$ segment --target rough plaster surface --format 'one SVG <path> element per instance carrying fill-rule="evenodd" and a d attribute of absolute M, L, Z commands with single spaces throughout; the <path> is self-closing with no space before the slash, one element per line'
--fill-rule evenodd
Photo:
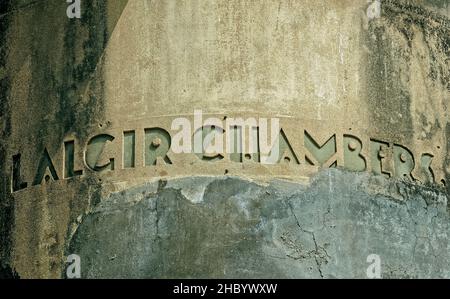
<path fill-rule="evenodd" d="M 83 276 L 89 278 L 135 277 L 168 278 L 366 278 L 367 258 L 370 254 L 378 254 L 381 259 L 382 278 L 450 278 L 449 218 L 446 194 L 425 188 L 421 188 L 398 181 L 393 182 L 377 177 L 330 169 L 319 173 L 309 185 L 282 181 L 273 181 L 264 185 L 234 177 L 201 178 L 197 177 L 157 182 L 115 193 L 103 199 L 83 220 L 72 240 L 67 253 L 79 253 L 83 262 Z M 200 191 L 191 192 L 193 187 Z"/>
<path fill-rule="evenodd" d="M 446 0 L 325 1 L 235 0 L 193 1 L 102 0 L 84 1 L 81 20 L 70 20 L 65 16 L 66 1 L 1 0 L 0 8 L 0 276 L 59 278 L 64 276 L 66 255 L 71 247 L 91 262 L 85 276 L 100 277 L 120 276 L 175 277 L 243 277 L 321 277 L 362 277 L 366 268 L 365 258 L 370 251 L 383 257 L 383 277 L 448 277 L 447 212 L 444 202 L 450 191 L 450 125 L 449 121 L 450 43 L 449 6 Z M 143 122 L 155 119 L 155 125 L 170 124 L 170 117 L 192 113 L 194 108 L 223 117 L 240 113 L 251 117 L 261 114 L 288 119 L 290 135 L 301 136 L 299 123 L 315 128 L 315 137 L 322 140 L 332 133 L 359 132 L 364 139 L 374 138 L 405 145 L 415 153 L 433 152 L 436 184 L 403 184 L 362 174 L 323 172 L 316 177 L 309 171 L 290 177 L 290 184 L 272 181 L 291 174 L 289 165 L 279 165 L 276 173 L 269 168 L 236 163 L 206 164 L 180 159 L 172 167 L 138 168 L 131 171 L 95 173 L 85 170 L 82 153 L 77 156 L 75 168 L 84 170 L 83 177 L 51 181 L 11 194 L 12 156 L 21 153 L 21 178 L 31 184 L 42 151 L 47 150 L 61 178 L 63 171 L 63 141 L 76 138 L 79 149 L 86 144 L 90 136 L 110 130 L 143 129 Z M 267 187 L 245 180 L 248 169 L 262 181 L 271 182 Z M 120 166 L 119 142 L 107 155 L 114 155 Z M 167 179 L 167 185 L 158 191 L 158 185 L 142 183 Z M 181 237 L 186 247 L 179 248 L 171 235 Z M 174 180 L 177 176 L 201 176 L 210 177 Z M 236 178 L 224 180 L 221 176 L 226 172 Z M 101 221 L 117 229 L 105 229 Z M 115 271 L 121 267 L 131 269 L 126 272 Z M 333 215 L 324 211 L 333 207 Z M 89 236 L 98 232 L 98 240 Z"/>

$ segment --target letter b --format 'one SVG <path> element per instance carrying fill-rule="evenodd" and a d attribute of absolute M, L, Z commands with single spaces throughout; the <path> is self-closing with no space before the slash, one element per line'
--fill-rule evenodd
<path fill-rule="evenodd" d="M 240 288 L 240 284 L 234 284 L 233 287 L 233 293 L 236 294 L 237 294 L 241 293 Z"/>

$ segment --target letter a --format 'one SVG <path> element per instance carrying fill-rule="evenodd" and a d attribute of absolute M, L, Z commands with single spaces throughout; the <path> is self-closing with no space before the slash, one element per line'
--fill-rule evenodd
<path fill-rule="evenodd" d="M 70 264 L 67 268 L 66 273 L 66 275 L 68 279 L 81 278 L 81 261 L 80 256 L 79 256 L 75 254 L 72 254 L 67 257 L 67 263 L 71 263 Z"/>
<path fill-rule="evenodd" d="M 68 0 L 65 2 L 70 3 L 71 3 L 67 8 L 66 13 L 68 18 L 72 19 L 75 18 L 81 18 L 81 7 L 80 0 Z"/>

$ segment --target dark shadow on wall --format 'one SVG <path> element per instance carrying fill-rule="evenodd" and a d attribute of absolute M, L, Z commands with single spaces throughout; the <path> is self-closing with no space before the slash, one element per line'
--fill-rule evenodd
<path fill-rule="evenodd" d="M 11 0 L 2 0 L 0 3 L 0 15 L 4 15 L 0 20 L 0 278 L 14 278 L 14 271 L 9 267 L 11 250 L 11 232 L 14 221 L 14 206 L 9 191 L 10 185 L 7 179 L 8 173 L 7 164 L 3 161 L 7 161 L 7 140 L 11 133 L 11 128 L 8 98 L 9 90 L 9 80 L 4 67 L 7 59 L 8 47 L 6 37 L 8 28 L 9 16 L 4 14 L 9 11 L 11 4 Z"/>
<path fill-rule="evenodd" d="M 12 269 L 8 266 L 3 267 L 2 265 L 0 268 L 0 279 L 20 279 L 20 276 Z"/>
<path fill-rule="evenodd" d="M 29 85 L 29 98 L 23 100 L 41 108 L 33 110 L 34 120 L 23 124 L 24 128 L 28 129 L 37 154 L 43 151 L 49 144 L 57 146 L 68 132 L 77 132 L 82 140 L 88 127 L 101 120 L 103 116 L 103 104 L 102 81 L 91 84 L 109 39 L 120 16 L 128 1 L 124 0 L 102 0 L 88 1 L 82 6 L 83 14 L 82 19 L 67 19 L 61 8 L 65 7 L 65 2 L 51 1 L 35 2 L 39 5 L 23 7 L 16 6 L 18 1 L 0 0 L 0 278 L 15 278 L 19 276 L 12 267 L 11 255 L 13 248 L 12 237 L 15 220 L 14 201 L 11 192 L 11 165 L 12 158 L 9 145 L 12 134 L 11 121 L 12 109 L 20 107 L 9 94 L 16 66 L 11 63 L 28 54 L 32 55 Z M 95 91 L 83 101 L 83 96 L 89 85 Z M 53 28 L 62 27 L 63 36 L 57 36 Z M 22 34 L 13 34 L 12 26 L 20 27 Z M 42 15 L 48 16 L 51 21 L 39 21 Z M 49 146 L 48 150 L 52 154 L 59 149 Z M 23 8 L 27 10 L 27 18 L 20 14 Z M 48 115 L 48 121 L 40 121 L 42 115 Z M 11 24 L 16 19 L 25 23 Z M 84 57 L 81 61 L 75 57 Z"/>

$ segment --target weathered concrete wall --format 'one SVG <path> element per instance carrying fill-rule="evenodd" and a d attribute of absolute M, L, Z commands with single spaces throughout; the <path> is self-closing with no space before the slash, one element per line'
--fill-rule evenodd
<path fill-rule="evenodd" d="M 65 1 L 5 1 L 0 4 L 0 178 L 0 263 L 2 276 L 39 277 L 64 277 L 65 255 L 78 252 L 86 262 L 85 277 L 144 277 L 363 277 L 369 252 L 382 257 L 384 277 L 449 277 L 447 200 L 450 190 L 450 125 L 449 121 L 450 33 L 448 1 L 416 0 L 356 1 L 228 1 L 156 1 L 138 0 L 82 1 L 82 19 L 67 19 Z M 145 128 L 159 127 L 168 130 L 175 116 L 192 117 L 194 109 L 201 109 L 205 115 L 221 117 L 264 116 L 279 118 L 290 150 L 287 162 L 269 166 L 251 161 L 235 161 L 226 155 L 219 161 L 208 161 L 196 156 L 167 154 L 173 164 L 146 165 Z M 103 165 L 114 159 L 114 169 L 96 170 L 89 167 L 85 152 L 90 139 L 97 134 L 109 134 L 116 138 L 102 148 L 93 165 Z M 332 136 L 336 153 L 322 161 L 305 148 L 307 130 L 321 146 Z M 124 132 L 136 131 L 136 148 L 132 167 L 125 167 Z M 348 135 L 357 136 L 365 167 L 346 157 Z M 382 155 L 371 147 L 374 142 L 383 142 L 392 150 Z M 68 164 L 66 141 L 75 145 L 74 159 Z M 343 170 L 318 170 L 329 166 L 365 171 L 353 174 Z M 161 178 L 168 184 L 155 191 Z M 397 152 L 401 145 L 408 150 Z M 225 173 L 234 179 L 222 178 Z"/>
<path fill-rule="evenodd" d="M 96 207 L 83 221 L 71 242 L 68 253 L 78 252 L 83 262 L 83 276 L 90 278 L 138 277 L 162 278 L 366 278 L 367 258 L 370 254 L 378 254 L 381 259 L 382 278 L 450 278 L 449 217 L 445 193 L 367 175 L 360 175 L 337 170 L 325 170 L 315 177 L 309 186 L 285 181 L 274 181 L 263 185 L 233 177 L 189 178 L 149 184 L 113 194 Z"/>

